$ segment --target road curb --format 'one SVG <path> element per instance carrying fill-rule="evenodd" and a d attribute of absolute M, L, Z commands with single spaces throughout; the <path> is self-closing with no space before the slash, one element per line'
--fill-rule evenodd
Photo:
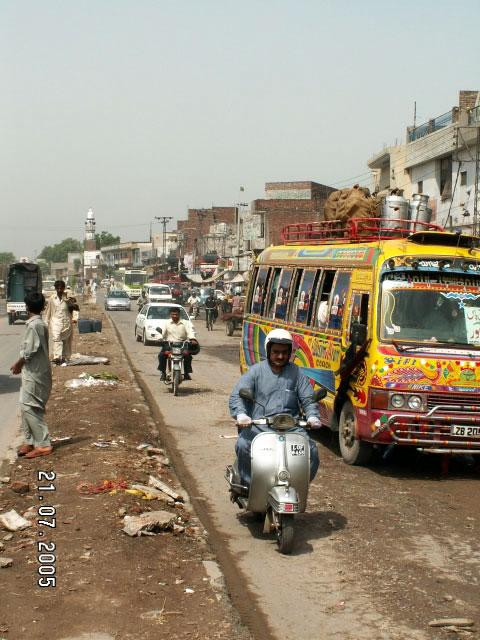
<path fill-rule="evenodd" d="M 228 548 L 227 540 L 217 529 L 207 501 L 193 496 L 197 492 L 195 479 L 188 468 L 176 446 L 172 441 L 169 427 L 164 421 L 163 416 L 156 400 L 144 379 L 135 366 L 126 348 L 121 334 L 114 321 L 109 315 L 105 314 L 115 333 L 136 382 L 140 388 L 159 428 L 159 432 L 162 438 L 162 443 L 172 461 L 176 475 L 187 492 L 192 506 L 197 516 L 208 534 L 208 543 L 222 571 L 225 581 L 227 593 L 234 608 L 238 611 L 241 621 L 249 630 L 254 638 L 261 640 L 275 640 L 275 636 L 259 603 L 256 595 L 252 593 L 246 577 L 238 567 L 234 556 Z"/>

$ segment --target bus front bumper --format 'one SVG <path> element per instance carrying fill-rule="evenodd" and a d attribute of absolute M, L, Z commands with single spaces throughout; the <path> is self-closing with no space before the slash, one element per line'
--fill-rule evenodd
<path fill-rule="evenodd" d="M 444 415 L 443 411 L 451 409 L 453 411 L 459 408 L 452 405 L 452 407 L 442 406 L 442 415 L 433 409 L 426 414 L 392 414 L 381 430 L 389 432 L 394 443 L 405 446 L 414 446 L 425 452 L 432 453 L 461 453 L 480 454 L 480 416 L 463 413 Z"/>

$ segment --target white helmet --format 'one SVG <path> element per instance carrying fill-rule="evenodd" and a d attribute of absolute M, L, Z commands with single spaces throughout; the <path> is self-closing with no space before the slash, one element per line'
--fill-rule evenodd
<path fill-rule="evenodd" d="M 265 340 L 265 347 L 268 358 L 269 356 L 272 343 L 273 344 L 284 344 L 289 345 L 291 354 L 293 343 L 293 338 L 291 334 L 287 330 L 283 329 L 275 329 L 270 331 Z"/>

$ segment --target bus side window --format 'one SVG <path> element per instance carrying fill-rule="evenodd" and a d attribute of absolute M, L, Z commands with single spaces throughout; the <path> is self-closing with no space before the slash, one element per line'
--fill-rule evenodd
<path fill-rule="evenodd" d="M 268 267 L 261 267 L 258 272 L 258 276 L 255 285 L 252 301 L 252 313 L 262 315 L 265 304 L 265 300 L 268 289 L 270 273 L 271 273 L 272 269 Z"/>
<path fill-rule="evenodd" d="M 265 309 L 264 315 L 269 318 L 273 318 L 277 299 L 277 293 L 279 288 L 280 278 L 282 268 L 275 268 L 273 271 L 272 283 L 268 297 L 268 303 Z"/>
<path fill-rule="evenodd" d="M 308 319 L 311 314 L 310 310 L 313 302 L 314 281 L 317 272 L 305 269 L 299 291 L 299 295 L 296 310 L 296 322 L 306 324 Z"/>
<path fill-rule="evenodd" d="M 322 281 L 318 289 L 317 297 L 318 301 L 315 321 L 315 325 L 324 329 L 328 326 L 328 315 L 330 295 L 331 294 L 333 282 L 336 274 L 336 270 L 324 270 Z"/>
<path fill-rule="evenodd" d="M 290 321 L 296 321 L 297 309 L 299 300 L 300 290 L 300 284 L 302 279 L 303 273 L 303 269 L 300 268 L 295 270 L 294 279 L 290 299 L 290 305 L 288 317 L 289 317 Z"/>
<path fill-rule="evenodd" d="M 286 319 L 288 304 L 288 294 L 290 286 L 292 280 L 293 270 L 291 269 L 283 269 L 279 287 L 275 306 L 275 310 L 274 317 L 280 320 L 284 320 Z"/>
<path fill-rule="evenodd" d="M 259 268 L 255 266 L 252 276 L 250 289 L 249 287 L 248 300 L 246 306 L 246 311 L 253 313 L 254 297 L 255 297 L 256 283 L 258 275 Z"/>
<path fill-rule="evenodd" d="M 316 304 L 319 292 L 319 284 L 321 277 L 321 270 L 318 270 L 315 272 L 313 284 L 311 290 L 311 295 L 310 304 L 308 310 L 306 325 L 312 326 L 314 318 L 315 317 L 314 312 L 316 308 Z"/>
<path fill-rule="evenodd" d="M 331 295 L 330 310 L 328 325 L 328 329 L 341 330 L 346 301 L 350 284 L 351 274 L 350 272 L 338 272 L 333 290 Z"/>
<path fill-rule="evenodd" d="M 268 292 L 273 270 L 272 268 L 266 268 L 265 279 L 263 285 L 262 293 L 262 297 L 259 314 L 263 316 L 266 309 L 267 305 L 266 306 Z"/>
<path fill-rule="evenodd" d="M 355 292 L 352 297 L 350 322 L 348 335 L 350 336 L 353 323 L 361 323 L 368 327 L 368 316 L 369 294 L 365 293 Z"/>

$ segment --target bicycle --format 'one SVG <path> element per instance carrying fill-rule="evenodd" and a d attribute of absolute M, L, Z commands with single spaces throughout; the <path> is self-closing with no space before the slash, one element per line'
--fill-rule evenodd
<path fill-rule="evenodd" d="M 214 318 L 213 320 L 214 310 L 209 308 L 205 310 L 206 316 L 206 324 L 207 330 L 212 331 L 213 331 L 213 326 Z"/>

